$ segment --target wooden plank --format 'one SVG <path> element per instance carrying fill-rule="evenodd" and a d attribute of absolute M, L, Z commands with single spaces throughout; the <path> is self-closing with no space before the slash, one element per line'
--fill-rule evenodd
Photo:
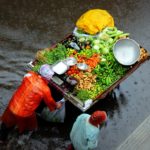
<path fill-rule="evenodd" d="M 150 150 L 150 116 L 148 116 L 140 126 L 135 129 L 135 131 L 132 131 L 134 132 L 130 135 L 129 136 L 116 150 Z"/>

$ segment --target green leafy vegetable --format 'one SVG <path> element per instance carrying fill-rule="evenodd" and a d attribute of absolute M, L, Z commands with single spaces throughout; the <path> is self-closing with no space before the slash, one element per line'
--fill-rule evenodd
<path fill-rule="evenodd" d="M 77 97 L 82 101 L 84 101 L 90 98 L 90 96 L 87 90 L 79 90 L 77 93 Z"/>
<path fill-rule="evenodd" d="M 46 64 L 53 64 L 58 61 L 65 59 L 67 56 L 67 50 L 65 46 L 61 44 L 57 44 L 57 45 L 54 49 L 50 50 L 45 49 L 40 52 L 37 57 L 38 62 L 37 63 L 34 67 L 33 70 L 36 71 L 38 70 L 36 69 L 39 69 L 41 65 Z"/>

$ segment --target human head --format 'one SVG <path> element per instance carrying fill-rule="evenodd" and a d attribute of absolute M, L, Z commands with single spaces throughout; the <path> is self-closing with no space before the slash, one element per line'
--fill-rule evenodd
<path fill-rule="evenodd" d="M 97 127 L 105 121 L 106 121 L 107 117 L 107 115 L 105 111 L 98 111 L 100 110 L 93 112 L 90 117 L 89 120 L 89 122 L 93 125 Z"/>
<path fill-rule="evenodd" d="M 46 79 L 46 80 L 50 80 L 54 74 L 54 73 L 51 68 L 50 65 L 46 64 L 45 64 L 41 66 L 39 70 L 40 75 Z"/>

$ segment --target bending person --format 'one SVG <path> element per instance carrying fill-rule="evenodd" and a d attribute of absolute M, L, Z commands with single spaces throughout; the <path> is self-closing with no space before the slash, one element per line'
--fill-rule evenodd
<path fill-rule="evenodd" d="M 32 71 L 29 72 L 25 75 L 21 84 L 15 92 L 12 97 L 8 105 L 1 118 L 2 124 L 1 123 L 0 136 L 0 140 L 2 141 L 6 140 L 8 133 L 10 128 L 17 126 L 19 130 L 19 134 L 26 130 L 33 130 L 37 128 L 37 122 L 35 110 L 40 104 L 42 100 L 43 100 L 50 110 L 51 111 L 61 108 L 62 104 L 59 102 L 56 103 L 52 96 L 51 97 L 51 92 L 49 86 L 48 87 L 48 82 L 52 76 L 51 68 L 47 65 L 42 65 L 40 69 L 41 70 L 40 75 Z"/>

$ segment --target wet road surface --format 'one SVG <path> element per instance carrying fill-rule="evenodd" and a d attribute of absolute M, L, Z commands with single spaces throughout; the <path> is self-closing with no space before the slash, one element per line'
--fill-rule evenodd
<path fill-rule="evenodd" d="M 41 48 L 48 47 L 55 43 L 59 42 L 61 40 L 74 29 L 76 20 L 80 17 L 80 15 L 89 9 L 99 8 L 108 10 L 114 17 L 116 26 L 120 29 L 125 31 L 131 33 L 130 37 L 136 40 L 141 45 L 148 50 L 150 50 L 150 41 L 149 43 L 150 35 L 150 0 L 128 0 L 124 1 L 120 0 L 114 0 L 110 1 L 104 0 L 99 1 L 95 0 L 73 0 L 75 1 L 67 0 L 61 0 L 57 1 L 51 0 L 47 1 L 33 0 L 32 1 L 26 0 L 12 0 L 14 1 L 6 0 L 1 0 L 0 3 L 0 115 L 3 112 L 12 94 L 20 83 L 23 76 L 26 72 L 26 64 L 33 59 L 37 50 Z M 108 114 L 108 123 L 106 127 L 102 128 L 99 140 L 99 144 L 96 150 L 113 150 L 128 137 L 133 130 L 150 114 L 150 91 L 149 93 L 150 86 L 150 70 L 149 68 L 150 62 L 148 61 L 144 64 L 120 85 L 120 91 L 116 90 L 117 99 L 108 98 L 98 103 L 87 112 L 90 113 L 98 109 L 106 110 Z M 15 149 L 24 150 L 30 149 L 35 150 L 65 150 L 67 146 L 70 142 L 69 137 L 69 133 L 72 125 L 75 119 L 81 112 L 69 103 L 67 103 L 67 112 L 65 124 L 50 124 L 43 121 L 39 120 L 39 130 L 35 133 L 19 136 L 15 130 L 10 134 L 8 143 L 4 145 L 0 145 L 0 149 L 6 149 L 11 150 Z"/>

